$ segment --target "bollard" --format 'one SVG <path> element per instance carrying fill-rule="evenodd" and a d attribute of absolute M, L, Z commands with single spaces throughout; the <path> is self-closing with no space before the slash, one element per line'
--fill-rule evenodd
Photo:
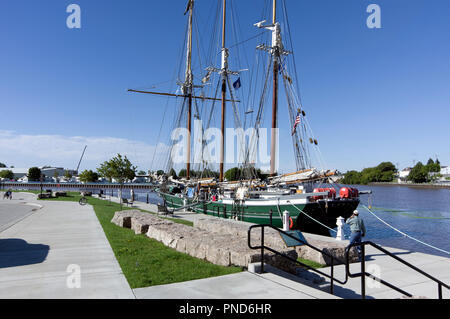
<path fill-rule="evenodd" d="M 344 227 L 345 219 L 341 216 L 337 218 L 337 220 L 336 225 L 338 226 L 336 240 L 342 241 L 343 239 L 344 241 L 343 225 Z"/>
<path fill-rule="evenodd" d="M 283 214 L 283 231 L 287 232 L 288 231 L 290 230 L 290 215 L 288 211 L 284 211 Z"/>

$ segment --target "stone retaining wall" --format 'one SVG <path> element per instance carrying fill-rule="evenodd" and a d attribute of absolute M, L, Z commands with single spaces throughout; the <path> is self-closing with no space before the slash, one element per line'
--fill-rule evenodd
<path fill-rule="evenodd" d="M 226 231 L 220 232 L 214 228 L 203 229 L 200 227 L 192 227 L 185 225 L 162 219 L 154 215 L 135 210 L 129 210 L 116 212 L 111 222 L 119 226 L 133 229 L 136 234 L 145 234 L 149 237 L 163 243 L 165 245 L 178 251 L 200 259 L 206 260 L 217 265 L 247 267 L 251 263 L 257 262 L 261 260 L 260 250 L 251 250 L 247 244 L 247 232 L 240 226 L 235 230 L 225 227 Z M 266 250 L 264 257 L 266 263 L 278 268 L 295 274 L 297 265 L 285 259 Z M 297 252 L 293 249 L 289 249 L 281 246 L 276 249 L 294 259 L 297 259 Z"/>
<path fill-rule="evenodd" d="M 307 242 L 311 245 L 323 251 L 321 253 L 307 246 L 299 246 L 295 248 L 298 257 L 316 262 L 323 265 L 331 265 L 331 258 L 322 253 L 324 252 L 342 261 L 338 263 L 335 259 L 335 264 L 342 264 L 345 259 L 345 249 L 348 244 L 348 241 L 337 241 L 336 239 L 313 234 L 303 233 Z M 234 236 L 247 237 L 249 227 L 253 225 L 252 223 L 225 219 L 212 218 L 208 217 L 200 217 L 194 220 L 194 227 L 204 230 L 206 230 L 220 234 L 226 234 Z M 287 248 L 285 243 L 281 237 L 279 232 L 270 228 L 266 228 L 264 235 L 265 246 L 278 250 L 281 249 L 286 250 Z M 251 234 L 252 242 L 252 246 L 256 246 L 260 245 L 261 237 L 261 233 L 260 229 L 254 229 Z M 356 249 L 352 248 L 350 252 L 350 261 L 354 262 L 358 261 Z"/>

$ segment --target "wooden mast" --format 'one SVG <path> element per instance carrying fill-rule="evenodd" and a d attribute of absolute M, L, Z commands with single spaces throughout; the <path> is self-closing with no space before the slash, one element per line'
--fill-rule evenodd
<path fill-rule="evenodd" d="M 273 52 L 273 89 L 272 112 L 272 118 L 271 141 L 271 148 L 270 171 L 270 175 L 273 176 L 277 173 L 275 171 L 276 149 L 277 145 L 276 144 L 276 140 L 277 136 L 276 135 L 277 123 L 278 101 L 278 71 L 279 65 L 278 67 L 279 48 L 275 46 L 272 48 Z M 275 27 L 276 21 L 276 4 L 277 4 L 276 0 L 273 0 L 273 20 L 272 22 Z"/>
<path fill-rule="evenodd" d="M 226 85 L 227 69 L 226 60 L 227 50 L 225 47 L 225 43 L 226 35 L 225 31 L 226 25 L 226 0 L 223 0 L 223 9 L 222 40 L 222 102 L 221 125 L 221 138 L 220 161 L 220 167 L 219 180 L 221 183 L 224 179 L 224 162 L 225 128 L 226 101 Z"/>
<path fill-rule="evenodd" d="M 189 23 L 188 35 L 187 54 L 186 71 L 185 88 L 187 89 L 188 107 L 187 129 L 188 131 L 187 143 L 186 170 L 186 177 L 188 181 L 190 178 L 190 168 L 191 146 L 191 141 L 192 119 L 192 95 L 193 87 L 192 64 L 192 31 L 192 27 L 194 0 L 189 0 Z"/>

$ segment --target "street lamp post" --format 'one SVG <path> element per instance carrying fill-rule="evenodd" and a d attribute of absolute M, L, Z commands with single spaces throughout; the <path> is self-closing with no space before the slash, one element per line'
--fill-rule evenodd
<path fill-rule="evenodd" d="M 40 177 L 40 187 L 41 197 L 42 199 L 43 187 L 43 174 L 41 174 Z"/>

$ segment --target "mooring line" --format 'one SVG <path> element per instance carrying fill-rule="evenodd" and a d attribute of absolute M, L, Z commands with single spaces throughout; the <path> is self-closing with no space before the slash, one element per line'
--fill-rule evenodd
<path fill-rule="evenodd" d="M 386 222 L 380 218 L 367 207 L 364 205 L 362 205 L 365 209 L 380 221 L 392 229 L 398 232 L 404 236 L 416 241 L 420 243 L 429 247 L 445 253 L 448 254 L 450 254 L 450 252 L 444 250 L 431 245 L 417 239 L 399 230 Z"/>
<path fill-rule="evenodd" d="M 290 204 L 300 212 L 302 213 L 309 218 L 326 228 L 336 233 L 337 233 L 337 231 L 329 227 L 315 219 L 307 214 L 302 210 L 297 207 L 293 204 L 288 201 Z"/>

